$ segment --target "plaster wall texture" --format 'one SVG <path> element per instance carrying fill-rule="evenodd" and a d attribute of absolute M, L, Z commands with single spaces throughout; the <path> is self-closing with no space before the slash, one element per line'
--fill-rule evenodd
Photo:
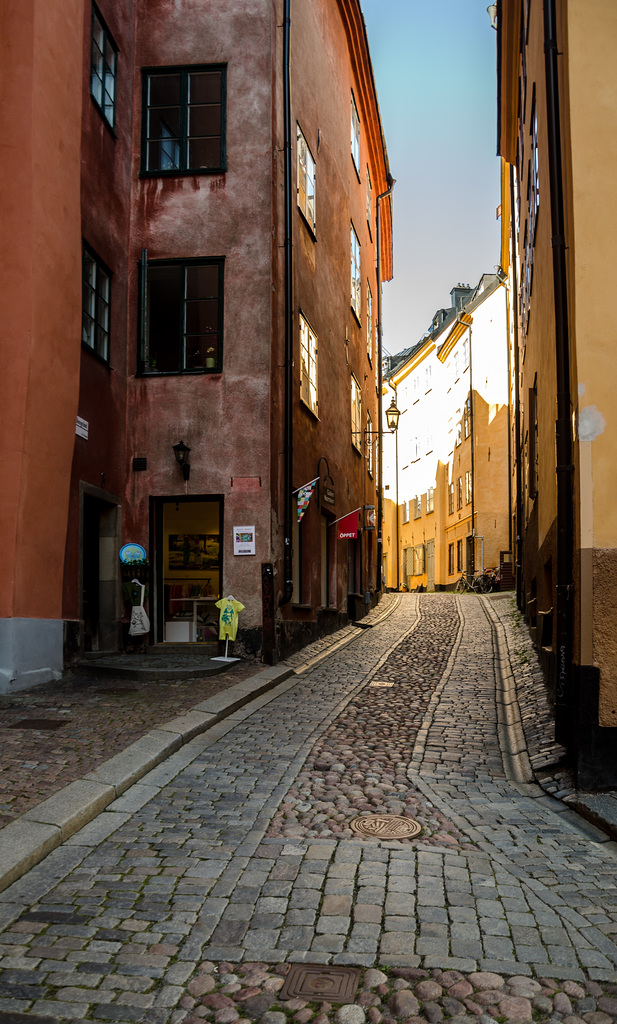
<path fill-rule="evenodd" d="M 83 6 L 78 0 L 68 0 L 52 5 L 32 0 L 21 5 L 4 5 L 0 14 L 0 43 L 5 93 L 0 115 L 4 144 L 0 223 L 2 280 L 0 295 L 3 311 L 3 373 L 0 396 L 5 424 L 0 450 L 0 466 L 5 487 L 0 525 L 4 555 L 0 572 L 0 615 L 9 618 L 59 619 L 61 615 L 61 587 L 71 462 L 77 405 L 81 295 L 80 276 L 79 160 L 81 100 L 80 78 Z"/>

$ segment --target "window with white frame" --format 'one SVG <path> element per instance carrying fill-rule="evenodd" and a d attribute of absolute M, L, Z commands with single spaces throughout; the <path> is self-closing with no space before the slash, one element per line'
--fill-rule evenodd
<path fill-rule="evenodd" d="M 458 476 L 456 485 L 457 493 L 457 509 L 460 510 L 463 504 L 463 497 L 462 478 Z"/>
<path fill-rule="evenodd" d="M 427 489 L 426 504 L 426 510 L 428 514 L 434 511 L 434 487 L 430 487 Z"/>
<path fill-rule="evenodd" d="M 458 379 L 460 372 L 460 365 L 459 353 L 455 352 L 453 357 L 454 375 L 455 379 Z"/>
<path fill-rule="evenodd" d="M 351 306 L 359 322 L 361 318 L 361 276 L 360 243 L 352 223 L 350 236 L 351 244 Z"/>
<path fill-rule="evenodd" d="M 402 505 L 402 523 L 405 524 L 409 522 L 409 502 L 405 501 Z"/>
<path fill-rule="evenodd" d="M 454 482 L 451 482 L 448 487 L 448 511 L 450 515 L 454 513 L 454 495 L 455 487 Z"/>
<path fill-rule="evenodd" d="M 300 351 L 300 398 L 311 410 L 316 416 L 318 411 L 317 366 L 318 349 L 316 336 L 304 316 L 300 312 L 299 319 Z"/>
<path fill-rule="evenodd" d="M 367 347 L 367 355 L 372 364 L 373 356 L 373 313 L 372 294 L 369 282 L 367 280 L 367 304 L 366 311 L 367 321 L 366 325 Z"/>
<path fill-rule="evenodd" d="M 465 489 L 466 503 L 469 504 L 472 499 L 472 479 L 470 471 L 466 471 L 465 476 Z"/>
<path fill-rule="evenodd" d="M 297 189 L 298 205 L 313 232 L 316 226 L 315 213 L 315 162 L 312 156 L 305 138 L 299 126 L 297 126 Z"/>
<path fill-rule="evenodd" d="M 463 415 L 463 432 L 465 438 L 469 437 L 470 433 L 471 425 L 471 399 L 469 396 L 466 400 Z"/>
<path fill-rule="evenodd" d="M 469 339 L 465 338 L 463 342 L 463 368 L 464 370 L 468 369 L 469 365 Z"/>
<path fill-rule="evenodd" d="M 413 511 L 414 519 L 420 518 L 422 514 L 422 509 L 421 496 L 416 495 L 413 500 Z"/>
<path fill-rule="evenodd" d="M 354 446 L 358 451 L 362 451 L 361 407 L 361 392 L 359 383 L 353 373 L 351 376 L 351 432 L 352 442 Z"/>
<path fill-rule="evenodd" d="M 372 219 L 372 187 L 369 168 L 367 163 L 366 172 L 366 210 L 367 222 L 370 231 Z"/>
<path fill-rule="evenodd" d="M 413 575 L 415 576 L 424 574 L 425 564 L 425 544 L 420 544 L 415 546 L 414 551 L 414 564 Z"/>
<path fill-rule="evenodd" d="M 461 411 L 460 407 L 456 412 L 456 444 L 460 445 L 462 441 L 462 434 Z"/>
<path fill-rule="evenodd" d="M 432 385 L 432 368 L 430 364 L 425 367 L 425 386 L 427 393 L 431 389 Z"/>
<path fill-rule="evenodd" d="M 374 467 L 373 454 L 373 430 L 372 419 L 370 413 L 367 413 L 366 443 L 367 449 L 367 466 L 369 474 L 372 476 Z"/>
<path fill-rule="evenodd" d="M 360 121 L 354 96 L 352 90 L 351 97 L 351 154 L 357 174 L 359 174 L 360 170 Z"/>

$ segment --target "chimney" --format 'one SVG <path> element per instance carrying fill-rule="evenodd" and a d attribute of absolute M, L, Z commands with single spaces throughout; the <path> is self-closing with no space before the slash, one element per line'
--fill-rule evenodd
<path fill-rule="evenodd" d="M 473 294 L 473 288 L 471 288 L 469 284 L 458 283 L 455 287 L 451 289 L 450 295 L 451 299 L 451 306 L 460 311 Z"/>

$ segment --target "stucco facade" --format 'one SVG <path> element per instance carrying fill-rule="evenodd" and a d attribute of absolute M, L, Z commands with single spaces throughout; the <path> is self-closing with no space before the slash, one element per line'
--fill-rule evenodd
<path fill-rule="evenodd" d="M 150 643 L 200 643 L 217 637 L 217 599 L 231 594 L 243 604 L 236 650 L 270 660 L 363 611 L 379 597 L 374 532 L 362 530 L 356 542 L 337 541 L 334 520 L 360 507 L 377 505 L 376 439 L 379 402 L 376 293 L 392 268 L 390 177 L 364 25 L 358 0 L 246 0 L 236 3 L 153 0 L 69 0 L 53 15 L 36 2 L 2 16 L 5 57 L 25 81 L 16 110 L 4 106 L 5 134 L 16 146 L 0 177 L 13 200 L 4 204 L 4 237 L 23 237 L 19 268 L 14 245 L 3 256 L 8 306 L 15 328 L 4 337 L 12 364 L 8 400 L 14 430 L 3 456 L 8 484 L 2 531 L 12 540 L 0 591 L 2 629 L 17 637 L 2 680 L 6 690 L 50 678 L 82 653 L 119 650 L 128 642 L 129 603 L 119 553 L 129 541 L 146 550 Z M 27 678 L 16 652 L 24 619 L 53 621 L 53 661 Z M 317 477 L 319 484 L 298 527 L 295 503 L 297 489 Z M 34 150 L 55 151 L 62 139 L 61 156 L 49 166 Z M 31 154 L 32 178 L 16 172 L 25 150 Z M 177 465 L 173 445 L 191 448 L 187 466 Z M 381 249 L 377 256 L 377 198 L 380 194 Z M 71 76 L 62 71 L 69 46 Z"/>
<path fill-rule="evenodd" d="M 499 22 L 499 150 L 504 160 L 504 230 L 502 264 L 510 272 L 512 360 L 512 442 L 519 452 L 519 471 L 513 475 L 513 513 L 520 527 L 518 601 L 535 633 L 556 705 L 558 735 L 571 753 L 581 787 L 612 786 L 617 782 L 617 653 L 615 644 L 617 527 L 613 466 L 617 415 L 613 398 L 613 347 L 610 323 L 617 220 L 612 185 L 617 114 L 617 75 L 614 64 L 617 12 L 607 0 L 594 7 L 593 18 L 583 0 L 532 0 L 531 4 L 502 0 Z"/>
<path fill-rule="evenodd" d="M 484 275 L 477 288 L 452 289 L 452 307 L 438 312 L 427 335 L 408 352 L 390 358 L 393 364 L 385 374 L 389 397 L 394 393 L 400 414 L 397 436 L 386 435 L 384 478 L 387 488 L 385 533 L 389 539 L 385 569 L 387 586 L 417 590 L 452 589 L 462 573 L 471 574 L 499 566 L 511 546 L 509 519 L 508 377 L 506 297 L 504 284 L 494 275 Z M 398 489 L 398 531 L 395 509 Z"/>

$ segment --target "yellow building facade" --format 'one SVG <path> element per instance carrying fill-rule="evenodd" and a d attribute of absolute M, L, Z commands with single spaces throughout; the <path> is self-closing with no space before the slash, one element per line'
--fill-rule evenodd
<path fill-rule="evenodd" d="M 415 347 L 393 358 L 385 376 L 387 392 L 394 397 L 401 412 L 397 434 L 384 436 L 384 578 L 386 587 L 428 591 L 452 589 L 462 574 L 471 575 L 510 561 L 508 417 L 508 370 L 506 288 L 498 275 L 483 275 L 476 289 L 460 286 L 452 291 L 452 306 L 437 313 L 429 332 Z"/>
<path fill-rule="evenodd" d="M 612 308 L 617 267 L 617 204 L 613 195 L 617 151 L 617 8 L 612 0 L 600 0 L 591 7 L 583 0 L 501 0 L 498 15 L 498 142 L 504 165 L 502 192 L 502 266 L 509 273 L 511 357 L 511 445 L 515 455 L 511 488 L 516 537 L 517 599 L 535 635 L 556 707 L 557 737 L 570 750 L 580 789 L 617 786 L 617 487 L 614 474 L 617 408 L 614 397 L 615 364 Z"/>

